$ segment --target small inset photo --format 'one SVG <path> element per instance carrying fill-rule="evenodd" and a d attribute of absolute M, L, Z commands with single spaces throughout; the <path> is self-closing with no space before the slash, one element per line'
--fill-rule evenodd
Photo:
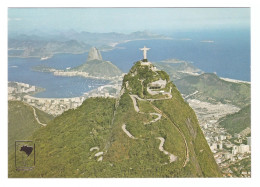
<path fill-rule="evenodd" d="M 19 141 L 15 141 L 15 164 L 16 170 L 32 170 L 35 166 L 35 144 L 33 141 L 25 140 L 21 140 Z"/>

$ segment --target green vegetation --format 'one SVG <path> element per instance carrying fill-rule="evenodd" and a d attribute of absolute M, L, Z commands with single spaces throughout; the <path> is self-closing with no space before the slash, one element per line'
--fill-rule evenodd
<path fill-rule="evenodd" d="M 182 94 L 188 95 L 195 92 L 195 91 L 199 91 L 199 93 L 191 97 L 200 100 L 208 102 L 215 103 L 220 102 L 226 104 L 231 104 L 235 105 L 239 107 L 243 107 L 246 105 L 250 104 L 251 99 L 250 94 L 250 84 L 244 83 L 238 83 L 228 82 L 219 78 L 217 75 L 208 73 L 197 76 L 188 76 L 182 79 L 175 81 L 176 85 Z"/>
<path fill-rule="evenodd" d="M 143 101 L 138 100 L 137 103 L 137 104 L 141 111 L 145 113 L 148 113 L 151 112 L 149 113 L 156 112 L 152 107 L 150 103 L 151 102 Z"/>
<path fill-rule="evenodd" d="M 140 81 L 137 76 L 132 77 L 132 76 L 128 74 L 124 76 L 124 80 L 122 81 L 124 81 L 123 86 L 124 84 L 125 88 L 130 87 L 130 89 L 129 89 L 131 93 L 135 95 L 140 95 L 138 96 L 143 97 L 143 89 L 142 85 Z M 128 84 L 130 86 L 127 86 L 127 82 Z M 134 88 L 133 90 L 131 89 Z"/>
<path fill-rule="evenodd" d="M 94 99 L 87 99 L 81 106 L 74 110 L 69 110 L 65 112 L 60 116 L 57 117 L 46 126 L 40 129 L 31 136 L 30 139 L 35 141 L 37 151 L 36 152 L 36 168 L 31 171 L 16 171 L 14 167 L 14 156 L 12 153 L 9 159 L 9 176 L 12 177 L 87 177 L 93 177 L 96 167 L 98 168 L 98 164 L 94 155 L 96 152 L 90 152 L 90 148 L 97 146 L 101 149 L 103 149 L 107 138 L 111 129 L 111 117 L 113 113 L 115 100 L 113 99 L 108 99 L 96 98 Z M 91 173 L 87 170 L 91 170 Z"/>
<path fill-rule="evenodd" d="M 167 91 L 172 86 L 172 99 L 158 100 L 151 102 L 144 100 L 136 102 L 141 112 L 136 112 L 134 108 L 134 103 L 129 94 L 136 94 L 140 97 L 147 98 L 152 97 L 144 91 L 149 83 L 164 78 L 169 80 L 168 75 L 164 72 L 155 73 L 146 66 L 141 66 L 138 61 L 124 78 L 123 83 L 124 92 L 121 96 L 117 103 L 115 99 L 105 98 L 90 98 L 84 101 L 82 105 L 74 110 L 69 110 L 57 117 L 52 121 L 47 126 L 36 131 L 30 138 L 36 142 L 36 166 L 34 170 L 30 171 L 16 171 L 13 164 L 14 156 L 12 153 L 9 158 L 9 177 L 221 177 L 221 173 L 215 161 L 207 143 L 199 126 L 195 113 L 183 99 L 180 94 L 175 85 L 170 82 L 167 83 Z M 158 137 L 164 138 L 164 142 L 163 149 L 176 156 L 178 159 L 170 163 L 169 156 L 159 150 L 160 141 Z M 155 118 L 149 113 L 162 113 L 161 119 L 152 123 L 147 123 Z M 103 152 L 102 162 L 97 160 L 102 158 L 94 155 L 99 152 Z M 124 124 L 126 129 L 133 137 L 129 136 L 122 128 Z M 99 150 L 89 151 L 94 147 L 98 147 Z"/>
<path fill-rule="evenodd" d="M 126 89 L 126 81 L 128 84 L 128 88 L 127 88 L 131 94 L 137 95 L 142 98 L 158 98 L 158 96 L 151 96 L 147 91 L 148 84 L 152 82 L 156 81 L 160 79 L 165 80 L 168 82 L 170 78 L 169 77 L 167 73 L 163 71 L 156 71 L 156 73 L 153 71 L 147 66 L 142 66 L 140 61 L 136 62 L 134 66 L 133 66 L 128 74 L 124 76 L 123 83 L 123 85 Z M 161 90 L 165 90 L 169 91 L 169 84 L 167 84 L 165 89 L 163 89 Z M 159 98 L 164 98 L 164 96 L 159 96 Z"/>
<path fill-rule="evenodd" d="M 136 62 L 134 66 L 133 66 L 128 74 L 124 76 L 123 85 L 124 86 L 126 87 L 126 82 L 128 82 L 130 89 L 129 89 L 131 93 L 140 96 L 142 99 L 146 94 L 147 96 L 149 95 L 147 91 L 148 82 L 149 83 L 157 80 L 160 78 L 159 75 L 158 75 L 149 69 L 148 66 L 141 66 L 141 62 L 139 61 L 137 62 Z"/>
<path fill-rule="evenodd" d="M 172 99 L 155 101 L 151 103 L 147 101 L 138 101 L 137 104 L 142 112 L 147 113 L 155 112 L 152 105 L 154 105 L 170 118 L 161 117 L 162 119 L 149 125 L 143 125 L 145 115 L 136 113 L 128 93 L 136 94 L 144 98 L 151 97 L 143 91 L 149 83 L 161 79 L 169 80 L 169 76 L 165 72 L 161 71 L 157 74 L 149 69 L 147 66 L 141 66 L 138 61 L 124 78 L 123 83 L 126 89 L 126 93 L 121 97 L 120 102 L 115 119 L 115 126 L 119 132 L 115 135 L 108 153 L 110 158 L 117 158 L 117 160 L 122 160 L 122 165 L 129 161 L 130 163 L 131 148 L 137 144 L 137 147 L 146 147 L 149 142 L 153 142 L 156 137 L 163 137 L 165 140 L 164 148 L 178 157 L 178 160 L 173 163 L 175 164 L 167 164 L 164 168 L 166 172 L 158 173 L 157 177 L 203 177 L 220 177 L 221 174 L 202 132 L 200 129 L 195 113 L 182 98 L 175 85 L 171 83 L 167 83 L 166 89 L 168 90 L 172 86 Z M 135 156 L 135 159 L 138 154 L 138 159 L 130 166 L 135 166 L 135 170 L 143 170 L 143 172 L 134 176 L 145 177 L 153 176 L 152 172 L 146 174 L 147 168 L 152 168 L 150 162 L 152 161 L 154 165 L 160 168 L 161 159 L 158 158 L 153 160 L 151 156 L 148 156 L 147 150 L 141 149 Z M 131 140 L 124 134 L 120 128 L 122 124 L 127 124 L 127 128 L 137 140 Z M 189 161 L 187 165 L 183 168 L 183 164 L 186 159 L 186 148 L 182 133 L 188 143 Z M 158 148 L 154 150 L 153 155 L 158 155 Z M 118 148 L 122 150 L 118 156 Z M 134 83 L 139 86 L 130 86 Z M 126 86 L 126 82 L 128 82 L 128 87 Z M 142 143 L 145 139 L 145 145 Z M 161 154 L 160 158 L 164 155 Z"/>
<path fill-rule="evenodd" d="M 219 120 L 220 123 L 219 124 L 226 129 L 227 129 L 228 132 L 233 135 L 236 133 L 239 133 L 248 127 L 251 127 L 251 105 L 248 105 L 236 113 L 228 115 L 220 119 Z"/>
<path fill-rule="evenodd" d="M 172 92 L 173 98 L 170 100 L 165 100 L 155 101 L 154 104 L 159 108 L 169 117 L 172 122 L 178 126 L 183 133 L 188 143 L 189 151 L 190 161 L 187 166 L 192 173 L 200 174 L 205 177 L 221 177 L 220 172 L 218 167 L 214 159 L 211 151 L 200 128 L 195 114 L 193 110 L 189 106 L 189 105 L 185 103 L 181 96 L 176 87 L 172 84 L 173 89 Z"/>
<path fill-rule="evenodd" d="M 51 57 L 55 54 L 62 53 L 66 53 L 75 54 L 84 53 L 88 51 L 91 46 L 81 41 L 78 41 L 74 39 L 69 39 L 66 41 L 48 39 L 44 37 L 42 38 L 38 36 L 36 38 L 35 35 L 27 36 L 29 35 L 18 35 L 18 37 L 10 38 L 9 39 L 8 43 L 10 47 L 14 49 L 15 50 L 8 50 L 9 56 L 16 57 L 26 57 L 24 58 L 33 57 Z"/>
<path fill-rule="evenodd" d="M 251 157 L 235 162 L 234 164 L 230 165 L 230 169 L 232 170 L 234 176 L 237 177 L 241 177 L 241 173 L 244 171 L 249 172 L 251 172 Z"/>
<path fill-rule="evenodd" d="M 110 162 L 119 164 L 121 167 L 121 176 L 134 177 L 155 177 L 178 176 L 175 171 L 180 168 L 184 158 L 184 154 L 185 146 L 179 134 L 170 124 L 166 119 L 148 125 L 144 125 L 144 121 L 146 120 L 146 115 L 135 113 L 132 101 L 128 94 L 124 94 L 120 100 L 120 104 L 117 110 L 117 114 L 115 117 L 110 145 L 105 160 Z M 175 141 L 174 144 L 165 145 L 165 147 L 169 152 L 173 152 L 180 159 L 176 163 L 168 165 L 162 166 L 165 163 L 169 163 L 168 157 L 158 150 L 160 141 L 155 138 L 158 137 L 164 137 L 168 141 Z M 135 140 L 131 139 L 122 131 L 121 126 L 126 123 L 127 130 L 129 130 L 134 137 L 139 138 Z M 156 173 L 157 169 L 163 170 L 164 167 L 169 172 Z"/>
<path fill-rule="evenodd" d="M 122 71 L 116 66 L 110 62 L 109 61 L 95 60 L 90 60 L 85 63 L 68 71 L 79 71 L 89 73 L 89 75 L 97 77 L 111 77 L 120 76 L 122 73 Z"/>
<path fill-rule="evenodd" d="M 42 127 L 36 120 L 34 116 L 32 107 L 20 101 L 8 101 L 8 152 L 9 154 L 13 152 L 14 152 L 14 145 L 16 140 L 25 140 L 31 136 L 36 130 L 42 128 Z M 48 114 L 47 114 L 42 111 L 35 109 L 40 122 L 48 124 L 47 123 L 54 117 Z"/>
<path fill-rule="evenodd" d="M 166 80 L 168 83 L 169 79 L 170 79 L 168 74 L 164 71 L 157 71 L 157 72 L 161 78 L 162 80 Z"/>
<path fill-rule="evenodd" d="M 170 76 L 170 79 L 174 81 L 188 76 L 191 75 L 188 73 L 201 73 L 203 72 L 199 69 L 193 66 L 193 64 L 189 62 L 185 61 L 183 61 L 175 59 L 171 59 L 167 60 L 154 63 L 155 66 L 164 71 Z"/>

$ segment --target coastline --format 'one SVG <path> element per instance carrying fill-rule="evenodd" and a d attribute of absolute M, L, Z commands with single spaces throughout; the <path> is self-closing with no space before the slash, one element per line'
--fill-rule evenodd
<path fill-rule="evenodd" d="M 12 58 L 23 58 L 21 59 L 30 58 L 39 58 L 41 61 L 47 60 L 52 58 L 54 55 L 63 54 L 70 54 L 77 55 L 86 53 L 89 51 L 85 51 L 85 52 L 76 53 L 75 51 L 75 53 L 67 52 L 58 52 L 51 54 L 51 56 L 46 59 L 42 60 L 41 60 L 42 56 L 26 56 L 28 57 L 20 56 L 9 56 L 8 54 L 8 59 L 9 57 Z"/>
<path fill-rule="evenodd" d="M 237 83 L 242 83 L 251 84 L 251 82 L 247 81 L 240 80 L 234 79 L 229 78 L 219 77 L 221 79 L 228 82 Z"/>
<path fill-rule="evenodd" d="M 54 76 L 71 77 L 77 77 L 77 76 L 93 79 L 104 80 L 108 80 L 110 81 L 123 79 L 123 76 L 126 74 L 124 73 L 118 76 L 112 77 L 99 77 L 91 75 L 89 75 L 89 73 L 78 71 L 71 71 L 57 70 L 52 68 L 47 70 L 44 72 L 49 72 L 53 73 Z M 38 70 L 34 70 L 36 71 L 43 72 L 39 70 Z"/>
<path fill-rule="evenodd" d="M 116 98 L 120 92 L 121 86 L 122 83 L 118 82 L 112 82 L 111 80 L 111 82 L 105 85 L 100 86 L 92 90 L 83 93 L 82 95 L 73 97 L 36 97 L 35 94 L 29 93 L 28 90 L 30 90 L 31 92 L 32 87 L 34 92 L 36 91 L 36 87 L 35 86 L 20 82 L 13 82 L 13 83 L 17 84 L 19 85 L 13 86 L 8 86 L 8 101 L 21 101 L 26 103 L 42 111 L 52 115 L 57 116 L 70 109 L 74 109 L 81 105 L 84 101 L 85 99 L 93 97 L 105 97 Z M 113 93 L 109 91 L 111 88 L 115 90 L 115 92 Z M 21 86 L 26 87 L 26 91 L 23 87 L 21 90 Z M 11 81 L 7 83 L 12 83 Z"/>
<path fill-rule="evenodd" d="M 139 39 L 125 40 L 121 42 L 114 42 L 107 45 L 113 48 L 111 50 L 115 48 L 117 45 L 130 42 L 134 41 L 149 40 L 174 40 L 174 39 L 170 37 L 167 37 L 163 38 L 156 38 L 148 39 L 150 38 L 146 39 Z M 102 49 L 101 51 L 103 51 Z"/>
<path fill-rule="evenodd" d="M 138 39 L 126 40 L 104 44 L 107 46 L 112 48 L 108 49 L 102 49 L 102 46 L 100 50 L 101 51 L 109 51 L 115 49 L 117 45 L 133 41 L 148 40 L 174 40 L 174 39 L 170 37 L 167 37 L 163 38 L 158 38 Z M 51 55 L 50 53 L 50 57 L 47 58 L 50 59 L 55 55 L 60 54 L 75 54 L 75 55 L 79 54 L 83 54 L 89 52 L 89 50 L 85 50 L 87 51 L 79 52 L 53 52 Z M 9 57 L 12 58 L 40 58 L 40 59 L 44 56 L 9 56 L 8 54 L 8 59 Z M 15 49 L 8 49 L 8 51 L 11 50 L 17 50 Z"/>
<path fill-rule="evenodd" d="M 85 72 L 81 72 L 73 71 L 71 72 L 57 71 L 52 72 L 54 73 L 54 76 L 72 77 L 77 76 L 93 79 L 104 80 L 109 80 L 111 81 L 117 79 L 117 80 L 121 78 L 122 78 L 123 74 L 119 76 L 113 77 L 99 77 L 88 75 L 89 74 Z"/>

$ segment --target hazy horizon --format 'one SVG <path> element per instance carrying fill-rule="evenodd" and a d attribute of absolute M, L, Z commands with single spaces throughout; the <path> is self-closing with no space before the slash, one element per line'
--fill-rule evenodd
<path fill-rule="evenodd" d="M 209 30 L 250 29 L 250 8 L 8 8 L 8 32 L 11 33 L 22 34 L 38 30 L 43 33 L 52 33 L 66 31 L 72 31 L 81 32 L 83 31 L 95 33 L 102 33 L 115 32 L 128 34 L 137 31 L 146 31 L 158 33 L 185 32 L 197 32 L 201 30 Z"/>

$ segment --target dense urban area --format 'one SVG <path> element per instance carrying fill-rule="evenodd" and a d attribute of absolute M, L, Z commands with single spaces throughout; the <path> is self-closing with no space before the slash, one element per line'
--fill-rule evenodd
<path fill-rule="evenodd" d="M 246 129 L 239 133 L 235 133 L 233 136 L 227 132 L 224 128 L 220 126 L 218 121 L 220 118 L 229 114 L 237 112 L 240 109 L 232 105 L 224 104 L 212 104 L 193 99 L 188 99 L 187 101 L 194 110 L 198 118 L 200 126 L 210 147 L 210 148 L 214 155 L 214 157 L 222 172 L 223 172 L 223 176 L 230 177 L 251 177 L 251 136 L 251 132 L 250 128 L 246 128 Z"/>

